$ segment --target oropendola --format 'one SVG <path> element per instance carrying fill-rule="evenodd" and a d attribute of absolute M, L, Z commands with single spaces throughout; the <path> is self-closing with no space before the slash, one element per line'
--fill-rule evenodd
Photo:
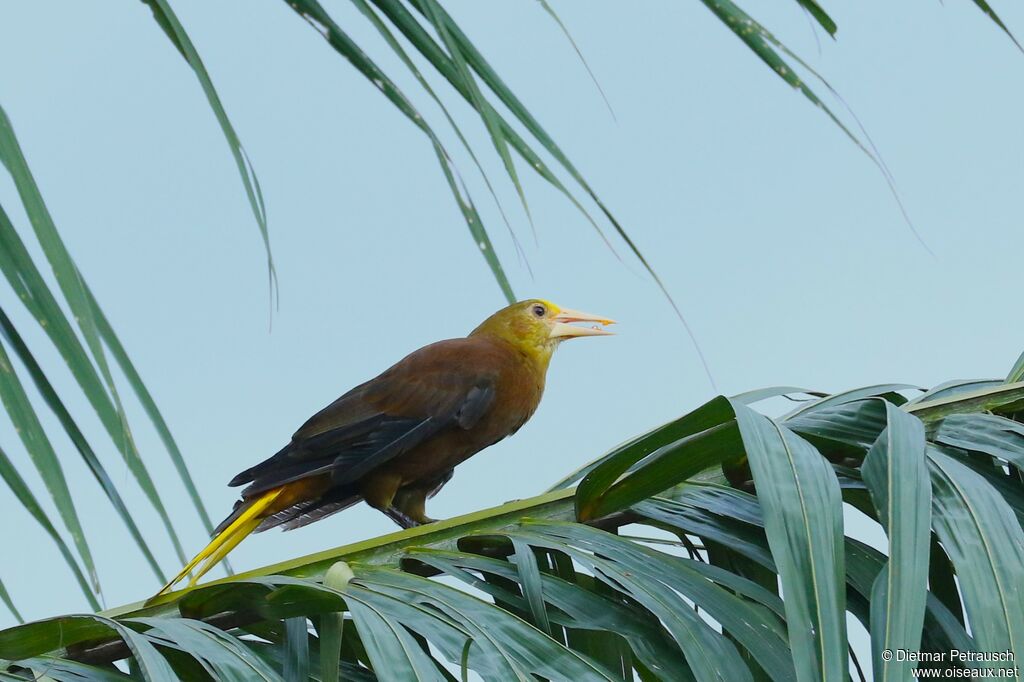
<path fill-rule="evenodd" d="M 611 319 L 558 307 L 549 301 L 535 299 L 515 303 L 490 316 L 467 337 L 436 342 L 415 351 L 378 376 L 349 391 L 309 419 L 277 454 L 233 477 L 229 486 L 246 485 L 231 514 L 215 529 L 213 540 L 157 594 L 163 594 L 194 570 L 190 588 L 249 534 L 280 526 L 286 530 L 305 526 L 364 500 L 406 529 L 433 521 L 425 515 L 425 503 L 451 479 L 455 466 L 487 447 L 516 432 L 531 417 L 541 400 L 549 361 L 556 347 L 567 338 L 612 334 L 599 326 L 576 326 L 574 322 L 614 323 Z"/>

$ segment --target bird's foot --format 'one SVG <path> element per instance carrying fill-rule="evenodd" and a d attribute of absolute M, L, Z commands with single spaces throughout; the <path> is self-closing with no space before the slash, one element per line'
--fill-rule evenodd
<path fill-rule="evenodd" d="M 389 507 L 383 512 L 403 529 L 408 529 L 435 522 L 437 520 L 424 516 L 418 518 L 414 518 L 406 513 L 394 507 Z"/>

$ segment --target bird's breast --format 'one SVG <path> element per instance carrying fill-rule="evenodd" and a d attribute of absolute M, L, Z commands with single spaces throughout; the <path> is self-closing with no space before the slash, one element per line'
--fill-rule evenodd
<path fill-rule="evenodd" d="M 515 433 L 529 420 L 539 405 L 544 389 L 544 373 L 531 366 L 528 359 L 513 356 L 499 366 L 493 376 L 495 396 L 493 404 L 470 429 L 455 425 L 440 432 L 396 461 L 393 470 L 401 474 L 404 484 L 427 480 L 446 472 L 487 447 Z"/>

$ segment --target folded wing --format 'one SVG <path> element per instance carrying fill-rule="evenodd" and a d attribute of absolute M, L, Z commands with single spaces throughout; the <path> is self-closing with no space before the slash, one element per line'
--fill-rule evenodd
<path fill-rule="evenodd" d="M 272 457 L 237 475 L 228 485 L 235 486 L 249 484 L 242 492 L 243 500 L 252 499 L 269 490 L 307 478 L 330 475 L 332 488 L 343 489 L 375 469 L 418 446 L 445 429 L 471 429 L 487 412 L 495 400 L 494 376 L 479 370 L 479 364 L 461 361 L 474 351 L 463 338 L 433 344 L 421 349 L 376 378 L 353 389 L 316 414 L 297 431 L 288 445 Z"/>

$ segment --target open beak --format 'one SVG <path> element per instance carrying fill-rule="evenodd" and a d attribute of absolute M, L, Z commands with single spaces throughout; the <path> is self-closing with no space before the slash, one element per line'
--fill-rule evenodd
<path fill-rule="evenodd" d="M 568 309 L 562 309 L 555 317 L 549 336 L 551 338 L 566 338 L 586 336 L 594 336 L 611 335 L 614 333 L 596 325 L 606 325 L 615 324 L 614 320 L 605 317 Z M 597 324 L 590 326 L 575 326 L 571 324 L 580 322 L 592 322 Z"/>

